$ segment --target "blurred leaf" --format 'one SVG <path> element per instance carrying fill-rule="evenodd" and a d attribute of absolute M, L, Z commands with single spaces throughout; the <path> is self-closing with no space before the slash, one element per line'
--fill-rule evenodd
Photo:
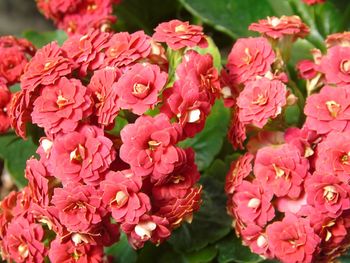
<path fill-rule="evenodd" d="M 177 251 L 186 252 L 192 252 L 201 250 L 210 244 L 213 244 L 225 236 L 230 232 L 232 219 L 226 214 L 226 197 L 224 191 L 224 181 L 221 177 L 223 174 L 226 175 L 228 167 L 223 161 L 217 160 L 212 164 L 217 168 L 213 169 L 210 168 L 206 174 L 201 179 L 201 183 L 203 187 L 202 197 L 203 201 L 202 205 L 199 211 L 194 214 L 194 218 L 192 224 L 184 224 L 178 229 L 174 231 L 169 241 Z"/>
<path fill-rule="evenodd" d="M 186 261 L 189 263 L 207 263 L 212 262 L 212 260 L 216 257 L 217 253 L 217 248 L 214 246 L 210 246 L 201 250 L 187 254 L 185 256 Z"/>
<path fill-rule="evenodd" d="M 159 23 L 167 21 L 175 18 L 179 5 L 177 1 L 171 0 L 150 0 L 146 1 L 142 0 L 129 0 L 125 1 L 122 1 L 122 3 L 116 7 L 116 14 L 118 18 L 118 22 L 116 23 L 116 27 L 118 31 L 126 31 L 133 32 L 139 30 L 144 30 L 148 34 L 153 34 L 153 30 Z"/>
<path fill-rule="evenodd" d="M 293 125 L 294 126 L 298 124 L 300 120 L 300 110 L 298 106 L 299 105 L 294 105 L 286 108 L 285 113 L 284 111 L 286 123 L 289 125 Z"/>
<path fill-rule="evenodd" d="M 195 150 L 196 154 L 196 163 L 200 171 L 202 171 L 210 166 L 216 155 L 219 153 L 226 135 L 229 123 L 230 118 L 230 114 L 228 109 L 224 107 L 222 100 L 217 100 L 213 107 L 211 112 L 206 121 L 205 128 L 198 134 L 193 138 L 187 139 L 179 144 L 180 146 L 186 148 L 191 147 Z"/>
<path fill-rule="evenodd" d="M 171 245 L 169 243 L 165 242 L 159 246 L 155 246 L 155 245 L 150 243 L 146 243 L 145 245 L 139 252 L 137 263 L 164 263 L 162 262 L 171 263 L 188 263 L 180 252 L 175 251 Z"/>
<path fill-rule="evenodd" d="M 40 48 L 45 45 L 53 41 L 57 41 L 59 45 L 62 45 L 65 40 L 67 39 L 67 35 L 64 31 L 60 30 L 44 32 L 31 31 L 31 30 L 23 33 L 23 37 L 27 39 L 33 43 L 37 48 Z"/>
<path fill-rule="evenodd" d="M 341 11 L 335 7 L 336 6 L 332 3 L 327 1 L 326 3 L 319 5 L 315 5 L 314 7 L 310 7 L 311 9 L 310 13 L 314 13 L 314 19 L 316 22 L 317 27 L 321 34 L 325 37 L 330 34 L 342 31 L 344 31 L 343 24 L 343 17 Z M 312 8 L 316 8 L 313 11 Z"/>
<path fill-rule="evenodd" d="M 137 252 L 130 246 L 128 242 L 127 237 L 123 232 L 120 239 L 120 240 L 112 246 L 105 249 L 106 254 L 109 255 L 113 256 L 113 262 L 122 263 L 135 263 L 137 260 Z"/>
<path fill-rule="evenodd" d="M 22 187 L 26 185 L 27 181 L 24 176 L 24 172 L 26 164 L 27 159 L 34 155 L 37 147 L 30 138 L 23 140 L 15 135 L 14 133 L 9 133 L 4 135 L 0 135 L 0 155 L 5 161 L 5 165 L 11 176 L 18 187 Z"/>
<path fill-rule="evenodd" d="M 262 262 L 263 260 L 261 257 L 256 254 L 252 253 L 248 247 L 242 245 L 242 241 L 238 238 L 236 237 L 234 233 L 231 233 L 230 236 L 222 240 L 215 245 L 218 249 L 218 262 L 221 263 L 232 263 L 230 262 L 239 263 L 251 263 Z"/>
<path fill-rule="evenodd" d="M 207 36 L 208 46 L 207 48 L 203 48 L 195 47 L 194 50 L 196 50 L 198 53 L 203 54 L 209 53 L 210 54 L 213 56 L 213 61 L 214 65 L 219 72 L 221 72 L 220 71 L 222 67 L 221 56 L 220 52 L 218 48 L 214 42 L 212 38 L 208 37 Z"/>
<path fill-rule="evenodd" d="M 179 0 L 189 12 L 196 16 L 201 18 L 205 22 L 209 24 L 219 31 L 221 31 L 229 35 L 234 38 L 236 38 L 253 34 L 253 32 L 248 31 L 248 27 L 251 23 L 263 18 L 274 15 L 278 11 L 286 15 L 290 12 L 288 5 L 281 3 L 281 0 L 243 0 L 245 1 L 237 0 L 223 0 L 219 1 L 207 0 Z M 276 5 L 276 10 L 272 7 Z"/>

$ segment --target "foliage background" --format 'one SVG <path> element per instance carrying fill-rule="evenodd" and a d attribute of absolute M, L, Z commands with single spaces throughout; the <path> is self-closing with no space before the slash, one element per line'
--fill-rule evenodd
<path fill-rule="evenodd" d="M 133 32 L 141 29 L 151 35 L 154 28 L 161 22 L 176 18 L 203 25 L 207 34 L 214 40 L 208 49 L 201 52 L 212 52 L 219 70 L 225 63 L 225 59 L 233 44 L 235 39 L 252 35 L 247 29 L 249 24 L 267 16 L 298 15 L 312 28 L 310 36 L 305 40 L 298 40 L 291 51 L 291 59 L 289 67 L 290 75 L 295 77 L 295 63 L 302 58 L 310 58 L 309 50 L 316 47 L 324 51 L 325 47 L 323 41 L 328 34 L 348 30 L 350 25 L 350 5 L 347 0 L 328 0 L 326 4 L 309 7 L 300 0 L 138 0 L 125 0 L 115 11 L 118 17 L 118 22 L 115 26 L 115 30 Z M 217 262 L 221 263 L 238 262 L 269 262 L 251 253 L 249 249 L 243 246 L 232 230 L 232 219 L 226 215 L 226 198 L 224 194 L 224 180 L 230 164 L 240 153 L 233 151 L 226 138 L 231 113 L 223 105 L 222 101 L 218 101 L 207 121 L 205 129 L 194 138 L 184 141 L 182 146 L 192 146 L 196 152 L 196 162 L 202 174 L 201 182 L 204 190 L 202 207 L 194 217 L 192 224 L 185 224 L 174 232 L 170 240 L 158 247 L 148 244 L 142 249 L 136 252 L 130 248 L 125 236 L 122 236 L 121 241 L 113 247 L 107 249 L 107 253 L 115 257 L 115 262 L 130 263 L 164 262 L 169 263 L 196 263 Z M 60 31 L 53 31 L 54 27 L 37 13 L 34 1 L 24 0 L 0 0 L 0 34 L 17 34 L 29 38 L 38 48 L 53 40 L 64 41 L 66 34 Z M 0 156 L 4 161 L 6 169 L 20 188 L 26 184 L 23 174 L 26 159 L 35 153 L 41 131 L 31 126 L 31 137 L 24 142 L 12 133 L 0 136 Z M 302 103 L 297 107 L 291 107 L 286 113 L 287 123 L 291 126 L 299 126 L 303 120 Z M 304 84 L 301 80 L 296 82 L 302 95 L 305 95 Z M 350 257 L 344 256 L 341 262 L 350 262 Z M 28 29 L 21 34 L 21 29 Z"/>

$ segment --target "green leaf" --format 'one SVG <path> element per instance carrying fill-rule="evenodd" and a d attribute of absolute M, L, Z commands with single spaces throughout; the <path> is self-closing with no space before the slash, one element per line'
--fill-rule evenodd
<path fill-rule="evenodd" d="M 207 263 L 212 262 L 212 260 L 216 257 L 217 253 L 217 248 L 214 246 L 209 246 L 201 250 L 187 254 L 185 256 L 186 261 L 189 263 Z"/>
<path fill-rule="evenodd" d="M 148 34 L 153 34 L 153 30 L 159 23 L 173 19 L 176 15 L 179 5 L 177 1 L 171 0 L 150 0 L 146 1 L 142 0 L 128 0 L 126 1 L 122 1 L 122 3 L 116 7 L 116 14 L 118 18 L 118 22 L 116 23 L 116 27 L 117 31 L 126 31 L 133 32 L 139 30 L 144 30 Z"/>
<path fill-rule="evenodd" d="M 18 187 L 22 187 L 26 185 L 27 181 L 24 176 L 24 172 L 26 164 L 26 162 L 31 156 L 35 155 L 35 150 L 36 152 L 37 147 L 30 138 L 24 141 L 13 133 L 9 133 L 4 135 L 0 135 L 0 157 L 4 159 L 6 167 L 12 177 L 14 181 Z"/>
<path fill-rule="evenodd" d="M 290 125 L 297 125 L 299 123 L 300 119 L 300 110 L 298 106 L 299 105 L 295 105 L 287 107 L 284 114 L 285 114 L 285 119 L 287 124 Z"/>
<path fill-rule="evenodd" d="M 217 243 L 216 245 L 218 249 L 218 262 L 221 263 L 229 263 L 233 262 L 238 263 L 253 263 L 262 262 L 263 260 L 261 257 L 256 254 L 252 253 L 248 247 L 242 245 L 242 241 L 238 238 L 237 238 L 233 232 L 232 232 L 229 237 L 226 238 Z"/>
<path fill-rule="evenodd" d="M 220 151 L 222 147 L 224 139 L 226 135 L 229 123 L 230 117 L 230 113 L 228 109 L 224 107 L 222 100 L 217 100 L 213 107 L 211 112 L 206 121 L 205 128 L 198 134 L 193 138 L 187 139 L 179 144 L 180 146 L 186 148 L 191 147 L 195 150 L 196 154 L 196 163 L 200 171 L 202 171 L 210 166 L 215 157 Z"/>
<path fill-rule="evenodd" d="M 37 48 L 40 48 L 45 45 L 53 41 L 57 41 L 59 45 L 62 45 L 63 43 L 67 38 L 67 34 L 63 31 L 59 30 L 53 31 L 43 32 L 39 32 L 30 30 L 23 33 L 23 37 L 27 39 L 33 43 Z"/>
<path fill-rule="evenodd" d="M 184 224 L 178 229 L 174 231 L 169 241 L 177 251 L 186 252 L 192 252 L 201 250 L 210 244 L 213 244 L 225 236 L 230 232 L 232 219 L 227 215 L 226 208 L 226 197 L 224 191 L 224 180 L 222 179 L 222 175 L 226 175 L 229 165 L 220 160 L 217 160 L 204 176 L 200 179 L 203 186 L 203 191 L 202 196 L 203 202 L 199 211 L 194 214 L 194 218 L 192 224 Z"/>
<path fill-rule="evenodd" d="M 123 232 L 120 239 L 121 240 L 112 246 L 105 249 L 106 254 L 109 255 L 113 256 L 115 262 L 122 263 L 135 263 L 137 260 L 137 252 L 130 246 L 128 242 L 127 237 Z"/>
<path fill-rule="evenodd" d="M 236 38 L 253 34 L 253 32 L 248 31 L 248 27 L 251 23 L 268 16 L 276 15 L 276 10 L 286 15 L 290 12 L 289 5 L 279 3 L 285 1 L 277 0 L 272 1 L 270 0 L 223 0 L 219 1 L 207 0 L 179 0 L 189 12 L 196 16 L 201 18 L 205 22 L 209 24 L 219 31 L 223 32 L 234 38 Z M 273 5 L 276 5 L 276 9 L 274 9 Z"/>

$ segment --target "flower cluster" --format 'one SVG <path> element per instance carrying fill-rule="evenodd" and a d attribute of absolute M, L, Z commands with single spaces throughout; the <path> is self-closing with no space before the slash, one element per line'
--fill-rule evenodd
<path fill-rule="evenodd" d="M 167 53 L 159 37 L 152 38 L 141 31 L 131 34 L 123 32 L 114 34 L 93 30 L 84 35 L 74 34 L 60 47 L 55 41 L 39 49 L 27 66 L 21 79 L 22 90 L 15 94 L 11 104 L 12 125 L 22 138 L 26 135 L 26 123 L 30 122 L 44 129 L 45 136 L 41 138 L 38 150 L 39 159 L 31 158 L 27 163 L 25 174 L 29 184 L 20 193 L 13 192 L 1 203 L 0 222 L 0 243 L 2 258 L 19 262 L 41 262 L 46 256 L 53 262 L 102 262 L 103 248 L 118 241 L 120 230 L 126 234 L 131 245 L 135 248 L 141 248 L 148 240 L 157 245 L 171 236 L 171 231 L 186 221 L 191 222 L 193 213 L 199 209 L 201 202 L 201 186 L 197 184 L 200 176 L 195 163 L 195 154 L 191 148 L 183 149 L 178 146 L 179 142 L 200 132 L 220 90 L 219 74 L 213 65 L 213 58 L 210 54 L 201 55 L 190 47 L 205 47 L 207 43 L 200 27 L 175 20 L 161 25 L 156 30 L 156 35 L 162 32 Z M 183 58 L 170 66 L 171 56 Z M 172 28 L 173 23 L 181 29 Z M 127 122 L 122 129 L 118 127 Z"/>
<path fill-rule="evenodd" d="M 234 45 L 228 57 L 228 61 L 226 67 L 221 73 L 221 79 L 222 85 L 221 94 L 225 102 L 225 105 L 232 108 L 232 117 L 231 126 L 229 132 L 229 139 L 235 149 L 243 148 L 243 143 L 246 138 L 246 129 L 252 129 L 263 128 L 270 123 L 272 119 L 283 118 L 283 112 L 286 107 L 295 103 L 295 97 L 287 87 L 288 79 L 286 72 L 286 65 L 283 60 L 289 56 L 287 47 L 298 38 L 305 37 L 309 30 L 307 26 L 296 16 L 282 16 L 281 18 L 271 17 L 252 24 L 248 29 L 260 32 L 263 36 L 238 39 Z"/>
<path fill-rule="evenodd" d="M 35 47 L 31 43 L 25 39 L 18 39 L 13 36 L 2 36 L 0 39 L 0 134 L 5 133 L 10 127 L 9 108 L 12 95 L 10 91 L 11 86 L 18 83 L 30 58 L 34 55 L 35 51 Z"/>
<path fill-rule="evenodd" d="M 280 69 L 288 56 L 274 57 L 272 50 L 267 41 L 260 38 L 255 39 L 255 47 L 264 40 L 266 47 L 253 52 L 250 44 L 240 47 L 244 42 L 249 43 L 253 39 L 237 41 L 229 58 L 227 84 L 237 98 L 233 97 L 237 104 L 232 129 L 230 136 L 236 136 L 233 141 L 234 146 L 244 148 L 243 141 L 247 136 L 243 125 L 255 125 L 249 127 L 250 137 L 246 145 L 247 151 L 231 164 L 231 168 L 226 178 L 225 191 L 228 197 L 227 208 L 228 212 L 234 219 L 236 233 L 251 250 L 267 258 L 276 258 L 284 262 L 330 262 L 346 251 L 350 244 L 350 155 L 349 97 L 350 71 L 347 64 L 350 60 L 349 35 L 345 33 L 328 36 L 327 42 L 327 54 L 322 55 L 320 50 L 313 50 L 314 60 L 301 61 L 298 65 L 299 76 L 306 79 L 308 95 L 304 110 L 307 119 L 301 128 L 280 128 L 279 119 L 267 124 L 267 118 L 275 118 L 281 112 L 280 107 L 286 104 L 286 92 L 278 74 L 273 71 L 268 75 L 275 76 L 271 79 L 266 79 L 266 71 L 273 69 Z M 268 18 L 250 26 L 260 32 L 271 41 L 286 35 L 293 41 L 300 36 L 300 27 L 293 23 L 279 27 L 275 24 L 271 30 Z M 267 125 L 270 131 L 256 130 Z M 237 58 L 242 58 L 240 66 Z M 242 82 L 244 87 L 240 92 Z"/>
<path fill-rule="evenodd" d="M 108 31 L 110 28 L 112 23 L 116 22 L 116 18 L 113 14 L 113 4 L 119 4 L 120 0 L 36 0 L 38 9 L 42 12 L 45 17 L 54 21 L 58 28 L 64 30 L 69 34 L 73 34 L 78 33 L 85 34 L 88 30 L 90 28 L 100 29 L 102 31 Z"/>

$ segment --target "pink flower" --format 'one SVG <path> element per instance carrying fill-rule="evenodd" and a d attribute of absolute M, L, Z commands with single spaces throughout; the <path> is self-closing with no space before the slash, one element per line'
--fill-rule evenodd
<path fill-rule="evenodd" d="M 296 67 L 298 71 L 300 78 L 307 79 L 305 80 L 310 80 L 316 77 L 318 68 L 313 61 L 309 60 L 302 60 L 297 63 Z"/>
<path fill-rule="evenodd" d="M 262 37 L 256 38 L 241 38 L 237 40 L 232 49 L 228 57 L 227 67 L 234 83 L 240 84 L 241 83 L 245 83 L 249 80 L 254 80 L 258 76 L 264 76 L 271 68 L 272 63 L 274 63 L 275 59 L 275 55 L 273 50 L 267 39 Z"/>
<path fill-rule="evenodd" d="M 95 245 L 87 244 L 83 243 L 76 245 L 70 240 L 66 241 L 62 241 L 60 237 L 58 237 L 50 243 L 50 247 L 48 255 L 51 262 L 54 263 L 70 262 L 85 263 L 92 263 L 103 262 L 103 246 L 99 245 Z"/>
<path fill-rule="evenodd" d="M 173 87 L 165 90 L 163 93 L 163 99 L 164 103 L 160 111 L 164 113 L 170 118 L 177 117 L 178 123 L 182 126 L 183 132 L 183 137 L 193 137 L 204 128 L 206 118 L 209 114 L 211 109 L 211 105 L 206 93 L 200 91 L 200 86 L 196 85 L 196 83 L 190 80 L 187 80 L 183 83 L 176 81 Z"/>
<path fill-rule="evenodd" d="M 8 226 L 6 235 L 2 241 L 2 258 L 10 261 L 14 261 L 19 263 L 26 262 L 40 263 L 44 261 L 47 251 L 43 243 L 44 235 L 44 231 L 41 225 L 30 222 L 27 218 L 21 216 L 14 219 Z"/>
<path fill-rule="evenodd" d="M 245 153 L 245 154 L 240 156 L 237 160 L 231 163 L 231 166 L 229 171 L 226 177 L 225 190 L 226 194 L 232 194 L 236 191 L 237 187 L 241 184 L 246 177 L 249 176 L 252 171 L 252 162 L 255 156 L 249 153 Z"/>
<path fill-rule="evenodd" d="M 254 135 L 250 137 L 246 145 L 247 151 L 253 154 L 255 154 L 261 148 L 269 146 L 277 146 L 285 143 L 284 137 L 284 133 L 279 131 L 274 131 L 263 130 L 259 131 Z"/>
<path fill-rule="evenodd" d="M 313 5 L 323 3 L 325 3 L 326 0 L 304 0 L 302 1 L 308 5 Z"/>
<path fill-rule="evenodd" d="M 106 172 L 112 162 L 115 158 L 115 151 L 113 147 L 113 142 L 105 136 L 102 130 L 94 126 L 83 126 L 77 131 L 62 135 L 56 137 L 53 143 L 52 153 L 51 151 L 49 170 L 58 178 L 62 181 L 64 185 L 73 182 L 83 181 L 87 184 L 97 185 L 103 178 L 103 173 Z"/>
<path fill-rule="evenodd" d="M 317 251 L 317 248 L 320 242 L 320 238 L 315 233 L 308 220 L 303 218 L 298 217 L 292 214 L 288 214 L 282 221 L 277 221 L 269 225 L 266 230 L 269 247 L 272 252 L 277 258 L 286 263 L 301 262 L 311 263 Z"/>
<path fill-rule="evenodd" d="M 236 213 L 239 215 L 240 219 L 246 223 L 246 224 L 253 223 L 263 227 L 267 224 L 267 222 L 274 218 L 275 212 L 273 207 L 271 201 L 273 197 L 273 193 L 267 188 L 263 188 L 256 180 L 251 183 L 250 181 L 243 180 L 241 184 L 237 188 L 233 195 L 232 199 L 235 206 Z"/>
<path fill-rule="evenodd" d="M 237 99 L 237 104 L 239 108 L 239 119 L 241 123 L 248 124 L 252 124 L 260 128 L 261 128 L 268 122 L 269 118 L 274 118 L 280 114 L 282 110 L 282 107 L 286 105 L 287 90 L 285 85 L 281 82 L 277 80 L 271 80 L 264 78 L 249 82 L 248 82 L 243 91 L 242 91 Z"/>
<path fill-rule="evenodd" d="M 34 102 L 34 106 L 32 114 L 32 121 L 40 127 L 43 127 L 48 134 L 56 134 L 60 132 L 66 133 L 74 131 L 77 127 L 79 122 L 89 116 L 92 112 L 92 100 L 90 91 L 86 87 L 81 84 L 80 80 L 74 79 L 69 79 L 62 77 L 55 85 L 44 87 L 39 97 Z"/>
<path fill-rule="evenodd" d="M 249 223 L 245 228 L 241 230 L 239 234 L 240 234 L 243 240 L 244 244 L 248 245 L 252 252 L 257 253 L 264 256 L 265 257 L 269 258 L 273 258 L 273 255 L 270 250 L 269 247 L 267 236 L 264 229 L 259 226 L 252 223 Z"/>
<path fill-rule="evenodd" d="M 21 78 L 21 84 L 23 90 L 27 90 L 31 93 L 34 92 L 39 85 L 53 85 L 61 77 L 69 75 L 72 71 L 72 65 L 70 60 L 66 57 L 62 50 L 58 45 L 56 41 L 49 44 L 38 50 L 34 57 L 30 61 L 27 65 L 24 73 Z"/>
<path fill-rule="evenodd" d="M 22 52 L 16 48 L 0 48 L 0 77 L 4 77 L 7 81 L 9 85 L 11 85 L 17 82 L 19 82 L 21 76 L 28 61 L 26 57 L 26 54 Z"/>
<path fill-rule="evenodd" d="M 327 84 L 335 84 L 339 86 L 342 86 L 350 84 L 350 47 L 346 46 L 345 47 L 341 46 L 336 46 L 329 48 L 327 54 L 322 58 L 320 67 L 320 71 L 324 73 Z"/>
<path fill-rule="evenodd" d="M 194 84 L 199 86 L 200 93 L 205 93 L 209 100 L 212 105 L 217 97 L 219 97 L 220 87 L 219 75 L 217 70 L 214 66 L 213 61 L 213 57 L 209 54 L 202 55 L 193 50 L 188 50 L 185 54 L 182 61 L 176 69 L 176 77 L 181 84 L 189 80 L 195 83 Z"/>
<path fill-rule="evenodd" d="M 123 144 L 120 149 L 120 158 L 131 166 L 131 168 L 137 175 L 144 176 L 151 175 L 152 181 L 156 181 L 163 180 L 184 162 L 185 155 L 184 150 L 177 147 L 175 145 L 181 137 L 181 129 L 178 124 L 171 124 L 167 116 L 163 114 L 160 114 L 153 118 L 149 116 L 142 116 L 138 118 L 134 124 L 129 124 L 122 129 L 121 133 L 121 137 Z"/>
<path fill-rule="evenodd" d="M 3 133 L 7 132 L 7 131 L 10 127 L 11 123 L 11 119 L 10 119 L 8 111 L 9 111 L 11 100 L 12 95 L 10 91 L 4 83 L 0 82 L 0 134 Z"/>
<path fill-rule="evenodd" d="M 318 211 L 322 212 L 326 212 L 329 216 L 334 217 L 338 216 L 345 210 L 350 208 L 350 197 L 349 199 L 350 189 L 348 184 L 341 181 L 334 175 L 330 175 L 320 172 L 316 172 L 306 180 L 305 185 L 307 196 L 307 200 L 309 204 L 314 206 Z"/>
<path fill-rule="evenodd" d="M 137 31 L 137 32 L 130 34 L 126 32 L 122 32 L 118 33 L 112 35 L 111 39 L 109 40 L 106 52 L 106 56 L 105 65 L 121 68 L 131 65 L 137 62 L 142 59 L 144 59 L 150 55 L 151 51 L 151 38 L 142 31 Z"/>
<path fill-rule="evenodd" d="M 204 34 L 202 31 L 203 30 L 201 26 L 191 25 L 187 22 L 183 22 L 178 20 L 170 20 L 172 21 L 160 23 L 155 29 L 155 33 L 153 35 L 153 39 L 159 42 L 165 42 L 171 49 L 177 50 L 186 47 L 191 47 L 198 46 L 204 48 L 208 46 L 208 44 Z"/>
<path fill-rule="evenodd" d="M 115 119 L 119 111 L 119 107 L 117 103 L 118 98 L 117 91 L 116 82 L 120 77 L 122 73 L 118 69 L 114 68 L 106 68 L 99 70 L 95 71 L 92 77 L 88 86 L 94 96 L 96 113 L 95 114 L 98 118 L 98 123 L 104 126 L 107 126 L 114 123 L 114 119 Z"/>
<path fill-rule="evenodd" d="M 102 207 L 101 193 L 92 186 L 84 185 L 70 184 L 62 188 L 55 188 L 51 203 L 58 209 L 60 222 L 71 232 L 78 232 L 87 233 L 95 225 L 101 222 L 106 212 L 103 206 Z"/>
<path fill-rule="evenodd" d="M 316 132 L 308 129 L 305 125 L 302 129 L 297 128 L 293 127 L 287 129 L 285 132 L 284 136 L 286 143 L 291 144 L 297 147 L 300 151 L 301 155 L 307 158 L 313 156 L 314 156 L 316 144 L 319 143 L 320 139 Z"/>
<path fill-rule="evenodd" d="M 326 86 L 321 89 L 320 93 L 311 95 L 307 99 L 305 107 L 304 112 L 307 117 L 305 123 L 305 125 L 308 129 L 313 130 L 322 135 L 328 133 L 332 131 L 337 131 L 341 132 L 343 131 L 350 130 L 349 122 L 350 118 L 350 107 L 349 109 L 350 101 L 350 92 L 347 87 L 339 87 L 335 88 L 330 86 Z"/>
<path fill-rule="evenodd" d="M 304 178 L 308 175 L 309 164 L 307 159 L 303 157 L 295 146 L 285 144 L 278 147 L 267 147 L 260 149 L 257 153 L 254 165 L 254 174 L 264 188 L 270 188 L 277 197 L 289 196 L 291 198 L 295 199 L 299 197 L 303 187 Z"/>
<path fill-rule="evenodd" d="M 291 36 L 294 42 L 297 38 L 305 38 L 309 34 L 310 30 L 301 20 L 299 16 L 283 16 L 279 18 L 277 17 L 267 17 L 267 19 L 259 20 L 258 23 L 253 23 L 249 26 L 249 30 L 258 32 L 265 36 L 270 37 L 274 39 L 280 39 L 287 36 Z"/>
<path fill-rule="evenodd" d="M 145 194 L 141 192 L 142 182 L 142 178 L 136 175 L 130 170 L 123 170 L 125 171 L 112 172 L 112 171 L 107 174 L 105 180 L 101 182 L 101 188 L 103 192 L 102 200 L 108 209 L 112 212 L 112 216 L 117 222 L 122 223 L 126 222 L 130 224 L 137 223 L 140 217 L 152 209 L 149 197 Z"/>
<path fill-rule="evenodd" d="M 158 95 L 165 85 L 167 80 L 167 75 L 165 72 L 161 72 L 159 67 L 156 65 L 136 64 L 123 74 L 117 83 L 116 86 L 117 93 L 119 97 L 118 101 L 120 108 L 125 109 L 131 109 L 132 112 L 139 115 L 154 107 L 158 101 Z"/>
<path fill-rule="evenodd" d="M 151 216 L 146 214 L 140 218 L 140 221 L 136 224 L 131 224 L 125 223 L 121 225 L 122 230 L 128 235 L 129 241 L 134 248 L 139 248 L 143 247 L 144 243 L 149 240 L 155 244 L 159 244 L 170 236 L 169 224 L 167 220 L 164 218 L 153 215 Z"/>
<path fill-rule="evenodd" d="M 101 32 L 97 30 L 90 30 L 84 35 L 77 34 L 71 37 L 63 43 L 62 49 L 66 52 L 68 58 L 74 61 L 74 68 L 77 68 L 79 70 L 79 74 L 82 78 L 87 75 L 89 71 L 93 71 L 102 67 L 105 57 L 105 51 L 108 46 L 108 42 L 110 39 L 111 35 L 108 33 Z"/>
<path fill-rule="evenodd" d="M 350 45 L 350 32 L 344 32 L 342 33 L 336 33 L 328 35 L 325 42 L 328 49 L 329 49 L 334 46 L 341 46 L 346 47 Z"/>
<path fill-rule="evenodd" d="M 337 132 L 331 132 L 322 142 L 318 144 L 318 153 L 316 161 L 316 171 L 328 174 L 332 174 L 335 175 L 345 183 L 350 183 L 350 158 L 349 154 L 350 152 L 350 133 L 346 132 L 341 133 Z"/>

